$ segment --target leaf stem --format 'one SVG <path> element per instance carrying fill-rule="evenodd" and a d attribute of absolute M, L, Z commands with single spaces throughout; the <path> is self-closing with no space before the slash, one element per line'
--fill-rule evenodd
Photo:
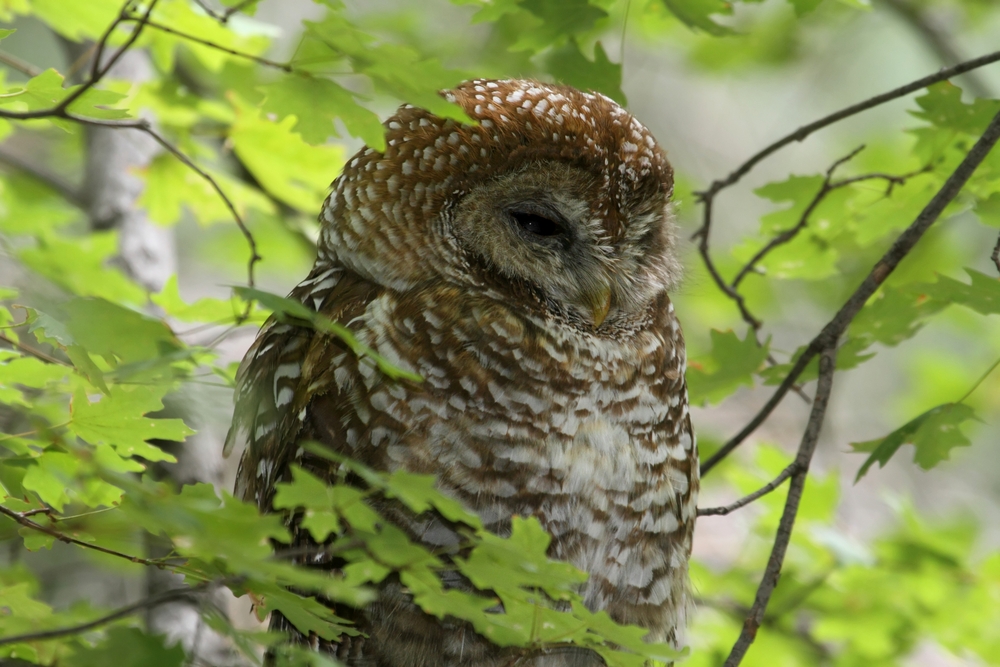
<path fill-rule="evenodd" d="M 1000 358 L 998 358 L 980 378 L 976 382 L 956 403 L 964 403 L 980 386 L 997 367 L 1000 366 Z"/>

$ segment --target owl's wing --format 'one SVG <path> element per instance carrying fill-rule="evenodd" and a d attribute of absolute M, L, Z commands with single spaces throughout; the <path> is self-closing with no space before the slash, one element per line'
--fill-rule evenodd
<path fill-rule="evenodd" d="M 263 327 L 245 357 L 237 373 L 234 417 L 226 442 L 227 450 L 240 441 L 247 443 L 236 481 L 236 496 L 256 502 L 262 510 L 270 510 L 275 483 L 282 480 L 288 465 L 295 457 L 303 431 L 313 401 L 337 389 L 335 380 L 338 364 L 350 366 L 353 372 L 358 365 L 356 356 L 339 337 L 317 331 L 304 322 L 280 321 L 272 317 Z M 346 324 L 363 315 L 369 303 L 378 297 L 385 289 L 344 268 L 318 262 L 306 279 L 293 289 L 289 297 L 324 315 L 333 321 Z"/>

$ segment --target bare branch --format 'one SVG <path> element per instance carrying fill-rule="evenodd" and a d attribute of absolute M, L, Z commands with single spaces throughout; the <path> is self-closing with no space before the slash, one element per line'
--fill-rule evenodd
<path fill-rule="evenodd" d="M 26 642 L 42 641 L 79 634 L 132 615 L 136 613 L 171 601 L 188 599 L 225 583 L 222 579 L 204 582 L 195 586 L 180 589 L 172 589 L 125 606 L 97 619 L 76 625 L 55 629 L 9 636 L 0 638 L 0 646 Z"/>
<path fill-rule="evenodd" d="M 699 508 L 697 511 L 697 516 L 724 516 L 751 503 L 759 498 L 772 492 L 798 471 L 798 461 L 793 461 L 790 465 L 785 468 L 776 478 L 756 491 L 726 506 L 706 508 Z"/>
<path fill-rule="evenodd" d="M 72 544 L 127 560 L 134 563 L 150 566 L 163 567 L 162 563 L 152 560 L 130 555 L 73 538 L 61 532 L 33 521 L 26 514 L 14 511 L 0 504 L 0 513 L 10 518 L 22 526 L 48 535 L 64 543 Z"/>
<path fill-rule="evenodd" d="M 758 630 L 763 622 L 768 603 L 778 581 L 803 492 L 809 465 L 814 453 L 825 416 L 836 368 L 836 349 L 832 344 L 822 350 L 820 361 L 820 372 L 812 409 L 794 464 L 798 467 L 793 474 L 787 498 L 770 556 L 753 604 L 744 624 L 742 631 L 723 667 L 737 667 L 755 638 Z"/>
<path fill-rule="evenodd" d="M 702 199 L 714 197 L 721 190 L 736 183 L 761 161 L 782 148 L 794 142 L 800 142 L 815 132 L 849 117 L 880 105 L 905 96 L 934 84 L 993 63 L 1000 61 L 1000 51 L 996 51 L 941 70 L 934 74 L 923 77 L 895 89 L 847 107 L 801 127 L 769 145 L 752 156 L 724 179 L 715 182 L 705 191 L 696 194 Z"/>
<path fill-rule="evenodd" d="M 703 476 L 736 448 L 766 419 L 801 375 L 815 356 L 835 344 L 867 301 L 940 216 L 944 209 L 957 195 L 1000 138 L 1000 113 L 998 113 L 965 157 L 909 227 L 900 234 L 862 283 L 852 294 L 837 313 L 809 344 L 795 363 L 792 369 L 772 396 L 749 424 L 730 440 L 700 467 Z"/>

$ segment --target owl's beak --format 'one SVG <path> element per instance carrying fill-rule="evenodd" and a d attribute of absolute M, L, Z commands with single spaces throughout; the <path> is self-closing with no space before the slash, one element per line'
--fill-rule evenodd
<path fill-rule="evenodd" d="M 612 305 L 612 298 L 611 287 L 608 285 L 603 285 L 587 295 L 588 304 L 591 309 L 593 325 L 596 330 L 605 320 Z"/>

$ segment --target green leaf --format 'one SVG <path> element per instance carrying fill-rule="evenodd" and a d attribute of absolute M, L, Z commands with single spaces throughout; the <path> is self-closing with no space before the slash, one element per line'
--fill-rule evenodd
<path fill-rule="evenodd" d="M 22 481 L 23 487 L 38 494 L 41 500 L 61 512 L 63 508 L 70 500 L 67 489 L 71 488 L 81 466 L 81 461 L 76 457 L 70 454 L 56 451 L 46 451 L 35 460 L 34 465 L 29 466 Z"/>
<path fill-rule="evenodd" d="M 753 386 L 753 374 L 758 371 L 767 358 L 769 351 L 768 343 L 758 346 L 753 332 L 749 330 L 742 341 L 733 331 L 722 332 L 714 330 L 710 332 L 712 344 L 712 351 L 709 357 L 690 361 L 687 374 L 688 389 L 691 403 L 698 404 L 718 402 L 734 392 L 740 385 Z"/>
<path fill-rule="evenodd" d="M 223 199 L 207 180 L 171 155 L 166 154 L 156 157 L 145 170 L 139 173 L 145 177 L 146 186 L 138 201 L 139 206 L 145 207 L 152 221 L 164 225 L 171 225 L 180 220 L 184 208 L 188 208 L 199 224 L 206 225 L 221 222 L 233 223 L 233 216 Z M 246 219 L 252 210 L 273 215 L 277 207 L 264 193 L 221 171 L 204 169 L 216 182 L 232 203 L 242 218 Z"/>
<path fill-rule="evenodd" d="M 47 234 L 39 236 L 37 248 L 26 247 L 17 253 L 24 264 L 72 294 L 100 297 L 117 303 L 144 304 L 146 299 L 145 291 L 117 269 L 107 266 L 108 261 L 117 253 L 118 240 L 116 231 L 94 232 L 83 238 L 61 237 Z"/>
<path fill-rule="evenodd" d="M 328 79 L 301 75 L 288 75 L 275 82 L 259 87 L 266 96 L 263 106 L 263 112 L 276 114 L 279 119 L 294 115 L 297 119 L 294 128 L 307 143 L 322 144 L 331 136 L 339 136 L 333 121 L 338 118 L 342 120 L 348 132 L 364 141 L 368 146 L 380 152 L 385 150 L 384 129 L 377 115 L 356 102 L 355 95 L 341 86 Z"/>
<path fill-rule="evenodd" d="M 662 0 L 667 8 L 680 20 L 693 29 L 700 29 L 712 35 L 721 36 L 732 34 L 732 30 L 715 22 L 710 16 L 715 15 L 728 15 L 732 13 L 731 3 L 724 0 Z"/>
<path fill-rule="evenodd" d="M 242 315 L 242 305 L 239 301 L 232 299 L 226 300 L 211 298 L 202 298 L 190 304 L 184 301 L 180 295 L 178 285 L 178 278 L 175 273 L 167 281 L 160 293 L 151 295 L 151 301 L 162 309 L 167 316 L 180 320 L 190 322 L 222 323 L 234 321 L 238 316 Z"/>
<path fill-rule="evenodd" d="M 565 599 L 587 579 L 587 574 L 568 563 L 549 559 L 546 552 L 551 539 L 535 517 L 526 518 L 515 516 L 512 520 L 511 536 L 505 539 L 488 532 L 480 533 L 481 541 L 471 552 L 467 560 L 459 565 L 459 569 L 478 589 L 502 591 L 525 587 L 538 588 L 554 599 Z"/>
<path fill-rule="evenodd" d="M 36 234 L 49 232 L 65 225 L 80 217 L 80 211 L 68 203 L 62 195 L 40 181 L 22 172 L 4 176 L 0 183 L 0 200 L 3 204 L 0 208 L 0 231 L 12 234 Z"/>
<path fill-rule="evenodd" d="M 181 441 L 195 432 L 187 427 L 181 419 L 149 419 L 146 414 L 163 409 L 162 397 L 170 387 L 144 385 L 128 386 L 113 385 L 109 394 L 92 403 L 82 389 L 77 389 L 71 405 L 72 418 L 69 425 L 70 430 L 80 438 L 92 444 L 104 443 L 113 446 L 116 452 L 125 457 L 140 456 L 150 461 L 177 461 L 174 457 L 146 441 L 153 439 Z"/>
<path fill-rule="evenodd" d="M 937 282 L 929 285 L 922 285 L 927 295 L 942 304 L 956 303 L 967 307 L 983 315 L 1000 314 L 1000 279 L 982 273 L 970 268 L 964 269 L 971 279 L 969 284 L 964 283 L 941 275 Z"/>
<path fill-rule="evenodd" d="M 570 39 L 565 46 L 552 50 L 546 61 L 546 68 L 560 81 L 579 89 L 599 91 L 623 105 L 628 103 L 621 89 L 622 75 L 621 65 L 610 61 L 600 41 L 595 44 L 593 62 L 584 55 L 575 39 Z"/>
<path fill-rule="evenodd" d="M 968 105 L 962 102 L 962 90 L 950 82 L 946 81 L 929 86 L 926 93 L 915 99 L 921 110 L 909 112 L 914 116 L 927 121 L 935 126 L 978 136 L 985 128 L 1000 109 L 1000 101 L 978 98 Z"/>
<path fill-rule="evenodd" d="M 111 664 L 120 667 L 181 667 L 186 659 L 185 652 L 179 644 L 166 646 L 164 637 L 149 635 L 136 628 L 112 627 L 107 632 L 105 640 L 95 648 L 76 652 L 72 658 L 72 664 L 78 667 L 106 667 Z"/>
<path fill-rule="evenodd" d="M 290 116 L 277 123 L 260 118 L 258 110 L 238 102 L 236 121 L 231 128 L 229 136 L 236 154 L 265 189 L 276 198 L 302 211 L 313 213 L 321 207 L 328 187 L 344 163 L 345 153 L 341 146 L 312 146 L 305 142 L 300 135 L 291 131 L 297 119 Z"/>
<path fill-rule="evenodd" d="M 811 12 L 821 4 L 823 0 L 787 0 L 795 9 L 796 16 L 801 17 Z"/>
<path fill-rule="evenodd" d="M 386 485 L 386 496 L 393 498 L 397 498 L 415 513 L 419 514 L 433 508 L 449 521 L 465 524 L 476 529 L 483 529 L 479 516 L 465 508 L 460 502 L 445 495 L 435 487 L 435 475 L 419 475 L 400 469 L 393 472 L 388 478 Z"/>
<path fill-rule="evenodd" d="M 307 635 L 313 633 L 327 640 L 334 640 L 344 634 L 357 635 L 357 631 L 348 625 L 348 621 L 338 617 L 331 610 L 312 597 L 303 597 L 279 587 L 254 582 L 246 587 L 255 594 L 258 604 L 258 612 L 262 616 L 275 610 L 280 612 L 301 632 Z"/>
<path fill-rule="evenodd" d="M 74 42 L 78 42 L 88 39 L 97 40 L 121 11 L 121 3 L 116 0 L 89 0 L 85 2 L 66 3 L 61 0 L 31 0 L 31 8 L 34 14 L 56 32 Z"/>
<path fill-rule="evenodd" d="M 608 17 L 607 12 L 585 0 L 522 0 L 518 5 L 539 20 L 532 29 L 524 30 L 511 48 L 516 51 L 521 50 L 540 51 L 551 45 L 560 45 L 575 35 L 592 30 L 598 22 Z"/>
<path fill-rule="evenodd" d="M 55 107 L 70 95 L 76 92 L 81 86 L 63 87 L 64 77 L 55 70 L 51 68 L 26 81 L 25 88 L 0 96 L 0 105 L 14 103 L 29 111 L 43 110 Z M 108 90 L 90 88 L 70 104 L 67 110 L 75 115 L 92 118 L 105 119 L 121 119 L 130 117 L 126 109 L 110 108 L 125 98 L 123 94 Z"/>
<path fill-rule="evenodd" d="M 962 403 L 948 403 L 936 407 L 920 415 L 883 438 L 850 444 L 855 452 L 871 452 L 856 476 L 855 482 L 860 480 L 874 463 L 878 462 L 881 469 L 903 444 L 911 444 L 915 446 L 914 461 L 927 471 L 948 458 L 952 449 L 969 445 L 970 441 L 959 428 L 964 423 L 977 418 L 973 409 Z"/>
<path fill-rule="evenodd" d="M 183 349 L 182 344 L 164 322 L 100 298 L 75 298 L 60 306 L 61 315 L 66 329 L 72 337 L 72 342 L 83 346 L 89 353 L 99 355 L 110 363 L 122 362 L 127 363 L 156 359 Z"/>

